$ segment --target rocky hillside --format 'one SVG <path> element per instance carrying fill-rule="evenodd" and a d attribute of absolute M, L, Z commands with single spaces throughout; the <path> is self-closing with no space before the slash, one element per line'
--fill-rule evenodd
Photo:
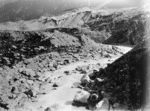
<path fill-rule="evenodd" d="M 129 9 L 131 10 L 127 10 L 120 12 L 116 12 L 108 15 L 100 16 L 101 15 L 93 17 L 93 20 L 92 20 L 85 25 L 87 25 L 89 26 L 91 30 L 95 30 L 104 32 L 107 35 L 104 35 L 108 38 L 103 42 L 105 43 L 109 43 L 107 44 L 114 43 L 128 43 L 134 45 L 140 42 L 145 36 L 146 30 L 148 30 L 149 29 L 145 29 L 146 24 L 148 24 L 147 19 L 149 19 L 149 13 L 147 13 L 137 9 Z M 95 20 L 96 18 L 96 22 Z"/>
<path fill-rule="evenodd" d="M 0 62 L 1 66 L 5 64 L 8 65 L 12 65 L 17 62 L 22 60 L 25 58 L 30 58 L 40 54 L 56 51 L 54 52 L 65 52 L 74 51 L 74 53 L 78 53 L 84 49 L 84 51 L 87 49 L 98 47 L 98 44 L 88 38 L 87 36 L 79 34 L 77 36 L 76 30 L 74 29 L 69 29 L 65 28 L 61 29 L 57 28 L 59 29 L 48 29 L 45 31 L 27 31 L 29 32 L 23 31 L 1 31 L 0 34 L 0 42 L 1 42 L 0 46 L 1 60 Z"/>
<path fill-rule="evenodd" d="M 130 9 L 121 9 L 120 11 L 112 10 L 114 11 L 107 10 L 103 11 L 103 10 L 99 11 L 95 11 L 90 9 L 84 8 L 80 9 L 66 12 L 61 15 L 49 17 L 41 17 L 41 18 L 29 21 L 8 22 L 0 24 L 0 29 L 3 30 L 44 30 L 48 28 L 57 28 L 61 27 L 76 28 L 82 33 L 88 36 L 97 42 L 111 44 L 122 43 L 134 45 L 138 43 L 144 38 L 146 33 L 146 29 L 148 30 L 149 28 L 144 29 L 146 25 L 149 25 L 149 12 L 145 12 L 144 9 L 138 9 L 134 8 Z"/>
<path fill-rule="evenodd" d="M 118 103 L 122 105 L 128 106 L 129 109 L 141 108 L 142 104 L 142 87 L 145 83 L 141 81 L 145 78 L 141 76 L 144 70 L 142 65 L 143 57 L 147 56 L 147 52 L 149 52 L 149 47 L 146 43 L 149 39 L 141 43 L 140 42 L 147 38 L 149 26 L 147 20 L 149 20 L 149 13 L 145 12 L 140 9 L 135 9 L 116 11 L 93 11 L 90 9 L 83 9 L 81 10 L 76 10 L 67 12 L 61 15 L 50 17 L 42 17 L 38 19 L 28 21 L 8 22 L 0 24 L 0 87 L 0 111 L 7 110 L 12 111 L 24 107 L 26 101 L 35 101 L 37 96 L 46 94 L 45 93 L 44 85 L 50 85 L 50 89 L 59 86 L 56 84 L 49 84 L 52 82 L 52 78 L 50 77 L 45 78 L 45 72 L 48 71 L 51 73 L 70 63 L 82 60 L 86 60 L 106 58 L 123 53 L 115 46 L 102 44 L 100 43 L 115 44 L 120 44 L 137 45 L 134 49 L 103 69 L 99 71 L 94 71 L 94 76 L 90 77 L 94 82 L 87 85 L 86 89 L 92 94 L 93 91 L 100 95 L 101 90 L 109 94 L 112 99 L 108 98 L 113 103 Z M 31 4 L 29 8 L 34 9 Z M 18 9 L 18 14 L 21 12 Z M 54 81 L 58 78 L 53 78 Z M 148 28 L 145 28 L 146 25 Z"/>
<path fill-rule="evenodd" d="M 52 72 L 59 69 L 63 66 L 68 64 L 74 62 L 81 60 L 92 59 L 106 57 L 110 57 L 117 54 L 121 54 L 120 50 L 117 47 L 99 44 L 96 43 L 85 35 L 77 32 L 75 28 L 57 28 L 53 29 L 49 29 L 41 31 L 1 31 L 0 34 L 0 85 L 0 111 L 4 111 L 7 110 L 11 111 L 15 111 L 20 108 L 22 108 L 26 101 L 34 101 L 37 96 L 45 94 L 45 89 L 43 89 L 44 85 L 51 85 L 51 78 L 45 78 L 45 72 L 48 71 Z"/>
<path fill-rule="evenodd" d="M 85 89 L 87 89 L 91 94 L 96 93 L 101 99 L 98 100 L 100 101 L 95 100 L 93 103 L 95 102 L 95 105 L 99 102 L 104 98 L 108 99 L 111 105 L 112 104 L 115 108 L 116 107 L 115 105 L 119 103 L 120 106 L 125 107 L 130 110 L 140 109 L 141 108 L 145 106 L 145 103 L 149 102 L 149 79 L 148 81 L 149 75 L 149 62 L 150 64 L 149 57 L 150 52 L 149 47 L 150 47 L 149 43 L 149 39 L 146 39 L 146 40 L 140 43 L 132 50 L 111 64 L 108 64 L 106 68 L 102 69 L 102 68 L 97 72 L 93 73 L 95 75 L 90 77 L 92 81 L 94 81 L 91 85 L 86 85 Z M 93 104 L 90 102 L 93 100 L 89 100 L 89 105 Z"/>

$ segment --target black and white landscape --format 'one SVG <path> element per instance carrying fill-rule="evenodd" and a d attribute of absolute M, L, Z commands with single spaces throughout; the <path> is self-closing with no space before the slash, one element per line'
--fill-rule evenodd
<path fill-rule="evenodd" d="M 149 93 L 149 84 L 150 42 L 149 34 L 150 26 L 150 9 L 147 2 L 136 0 L 131 1 L 127 0 L 121 0 L 120 2 L 117 0 L 98 0 L 38 0 L 0 0 L 0 111 L 102 111 L 135 111 L 146 111 L 150 109 L 149 102 L 150 98 Z"/>

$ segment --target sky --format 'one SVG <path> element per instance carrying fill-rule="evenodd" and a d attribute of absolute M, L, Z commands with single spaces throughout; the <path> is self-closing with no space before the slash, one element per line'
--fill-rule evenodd
<path fill-rule="evenodd" d="M 149 1 L 150 3 L 150 0 L 85 0 L 83 1 L 88 1 L 90 6 L 90 3 L 92 5 L 93 4 L 97 4 L 98 5 L 99 3 L 99 7 L 105 7 L 105 6 L 109 8 L 117 8 L 132 7 L 139 7 L 143 6 L 143 5 L 148 3 Z"/>
<path fill-rule="evenodd" d="M 95 6 L 99 8 L 104 7 L 113 8 L 117 8 L 132 7 L 139 7 L 143 5 L 143 4 L 147 4 L 149 3 L 150 5 L 150 0 L 47 0 L 48 1 L 53 1 L 53 2 L 55 1 L 56 3 L 56 5 L 62 2 L 62 5 L 68 2 L 69 3 L 73 4 L 71 5 L 78 4 L 84 4 L 85 6 L 94 7 L 95 7 Z M 0 0 L 0 5 L 6 4 L 10 2 L 19 1 L 17 0 Z M 27 0 L 25 1 L 29 1 L 31 0 Z M 34 0 L 37 1 L 38 3 L 38 0 Z M 44 0 L 39 0 L 42 1 Z"/>

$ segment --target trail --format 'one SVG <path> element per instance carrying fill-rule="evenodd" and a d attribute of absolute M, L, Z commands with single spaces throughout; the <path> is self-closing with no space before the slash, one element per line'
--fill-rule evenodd
<path fill-rule="evenodd" d="M 81 61 L 64 66 L 60 69 L 53 72 L 47 72 L 46 71 L 45 76 L 50 77 L 52 77 L 56 80 L 53 82 L 60 84 L 60 86 L 55 88 L 48 93 L 44 95 L 42 95 L 37 98 L 37 102 L 31 103 L 29 103 L 25 104 L 31 107 L 32 111 L 44 111 L 47 107 L 51 107 L 52 109 L 49 111 L 90 111 L 84 108 L 86 107 L 76 107 L 71 105 L 72 102 L 75 94 L 82 89 L 76 88 L 72 88 L 73 84 L 75 83 L 79 83 L 81 78 L 84 75 L 79 73 L 75 74 L 67 75 L 63 72 L 66 71 L 71 71 L 75 69 L 76 67 L 85 65 L 94 64 L 100 63 L 101 65 L 105 66 L 109 63 L 111 63 L 121 56 L 122 55 L 118 55 L 111 58 L 103 58 L 99 60 L 91 60 Z M 117 46 L 126 53 L 127 52 L 132 49 L 129 47 Z M 52 88 L 48 86 L 47 86 L 47 88 Z"/>

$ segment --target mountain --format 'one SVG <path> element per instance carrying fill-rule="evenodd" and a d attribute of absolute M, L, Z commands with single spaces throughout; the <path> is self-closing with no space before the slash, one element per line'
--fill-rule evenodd
<path fill-rule="evenodd" d="M 17 1 L 19 0 L 0 0 L 0 7 L 2 7 L 7 4 L 10 3 Z"/>
<path fill-rule="evenodd" d="M 23 20 L 27 20 L 36 19 L 43 15 L 56 15 L 61 13 L 66 10 L 75 9 L 77 9 L 83 7 L 90 7 L 90 8 L 98 10 L 99 9 L 117 9 L 133 7 L 141 7 L 143 4 L 139 1 L 141 0 L 133 0 L 132 2 L 128 1 L 120 1 L 114 0 L 116 1 L 108 0 L 105 1 L 101 0 L 71 0 L 73 1 L 67 0 L 41 0 L 43 1 L 39 0 L 0 0 L 0 14 L 1 12 L 0 18 L 0 22 L 13 21 Z"/>
<path fill-rule="evenodd" d="M 64 0 L 59 1 L 59 0 L 28 0 L 16 0 L 14 1 L 8 2 L 4 2 L 5 5 L 1 6 L 0 9 L 0 14 L 1 12 L 0 18 L 0 22 L 12 21 L 23 20 L 29 20 L 38 18 L 43 15 L 47 14 L 48 15 L 56 15 L 64 11 L 65 10 L 76 8 L 77 8 L 85 6 L 85 3 L 81 3 L 79 6 L 75 1 L 71 2 L 67 2 Z"/>
<path fill-rule="evenodd" d="M 50 28 L 57 28 L 62 27 L 73 28 L 77 28 L 79 32 L 86 35 L 92 39 L 96 42 L 98 42 L 108 44 L 112 44 L 121 43 L 127 44 L 134 45 L 140 42 L 149 32 L 148 30 L 150 25 L 149 26 L 150 13 L 142 8 L 134 8 L 115 10 L 100 10 L 96 11 L 89 8 L 79 8 L 81 9 L 77 9 L 66 11 L 63 13 L 56 16 L 46 17 L 48 16 L 43 16 L 38 19 L 31 20 L 27 21 L 7 22 L 3 23 L 0 24 L 0 30 L 18 30 L 27 31 L 34 30 L 32 31 L 39 30 L 44 30 Z"/>
<path fill-rule="evenodd" d="M 143 96 L 142 87 L 145 84 L 143 74 L 146 75 L 145 68 L 145 55 L 148 59 L 149 45 L 149 25 L 150 13 L 140 9 L 134 8 L 119 10 L 93 10 L 89 8 L 71 9 L 69 7 L 67 11 L 64 7 L 58 8 L 53 6 L 55 2 L 51 2 L 52 7 L 48 7 L 47 2 L 39 1 L 39 2 L 23 0 L 10 3 L 0 8 L 2 14 L 0 18 L 3 21 L 12 20 L 16 22 L 5 22 L 0 24 L 0 97 L 0 110 L 7 110 L 12 111 L 18 109 L 24 108 L 25 103 L 38 101 L 37 96 L 46 95 L 44 88 L 48 90 L 52 87 L 52 92 L 56 90 L 58 84 L 53 84 L 57 79 L 62 77 L 62 75 L 66 78 L 69 76 L 74 77 L 75 73 L 71 75 L 65 70 L 61 76 L 57 70 L 66 65 L 77 61 L 87 63 L 83 60 L 97 60 L 105 58 L 106 59 L 111 58 L 122 53 L 119 48 L 111 44 L 130 45 L 134 47 L 134 49 L 127 53 L 105 68 L 102 68 L 98 71 L 93 71 L 94 75 L 93 80 L 88 86 L 90 88 L 84 88 L 97 92 L 100 90 L 104 90 L 105 92 L 110 94 L 112 103 L 118 103 L 126 106 L 130 109 L 136 109 L 141 107 L 143 99 L 139 98 Z M 59 74 L 53 80 L 54 71 Z M 97 81 L 102 78 L 103 82 L 97 85 Z M 104 67 L 103 60 L 99 66 Z M 45 76 L 45 72 L 49 71 L 47 77 Z M 46 13 L 47 11 L 47 16 L 40 16 Z M 73 88 L 70 84 L 69 82 L 69 87 Z M 61 11 L 65 9 L 65 13 Z M 56 15 L 48 15 L 50 14 L 58 14 Z M 91 69 L 89 65 L 87 69 Z M 44 86 L 48 84 L 48 88 Z M 40 105 L 39 108 L 43 108 Z"/>

